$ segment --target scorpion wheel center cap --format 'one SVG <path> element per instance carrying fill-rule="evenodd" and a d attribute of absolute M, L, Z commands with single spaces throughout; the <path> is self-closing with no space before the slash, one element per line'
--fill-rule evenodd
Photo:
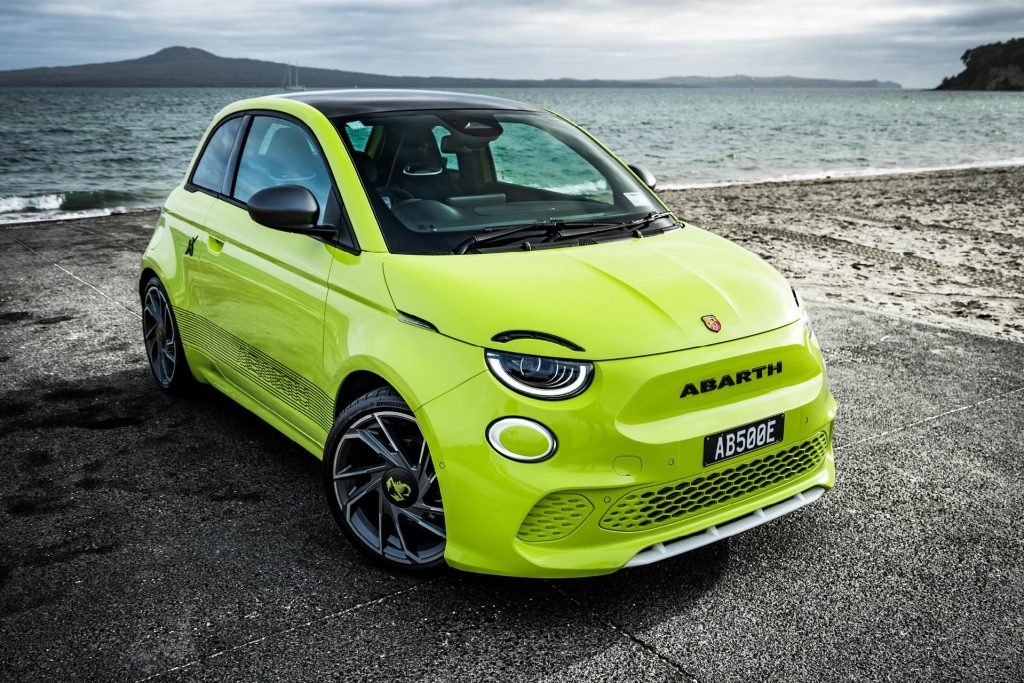
<path fill-rule="evenodd" d="M 416 501 L 418 492 L 416 479 L 410 471 L 399 468 L 393 468 L 385 473 L 382 482 L 383 491 L 390 502 L 397 507 L 407 508 Z"/>

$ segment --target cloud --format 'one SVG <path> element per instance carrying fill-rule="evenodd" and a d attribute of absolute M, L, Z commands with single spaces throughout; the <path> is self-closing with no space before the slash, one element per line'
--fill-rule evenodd
<path fill-rule="evenodd" d="M 258 2 L 254 0 L 136 0 L 96 0 L 86 3 L 52 0 L 17 4 L 0 2 L 0 68 L 110 61 L 140 56 L 172 44 L 200 47 L 227 56 L 248 56 L 308 65 L 391 74 L 517 77 L 654 77 L 670 75 L 793 74 L 802 76 L 891 79 L 913 86 L 930 86 L 959 69 L 959 54 L 977 44 L 1024 35 L 1024 9 L 1019 0 L 968 2 L 961 0 L 828 0 L 739 0 L 731 2 L 704 0 L 660 0 L 630 4 L 615 0 L 518 1 L 411 0 Z"/>

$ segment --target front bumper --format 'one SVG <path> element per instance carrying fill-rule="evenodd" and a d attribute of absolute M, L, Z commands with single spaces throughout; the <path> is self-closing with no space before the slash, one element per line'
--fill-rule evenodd
<path fill-rule="evenodd" d="M 535 577 L 566 577 L 604 574 L 661 554 L 656 548 L 755 513 L 817 487 L 831 489 L 835 477 L 831 441 L 835 404 L 827 384 L 819 347 L 800 322 L 741 340 L 667 354 L 596 363 L 594 384 L 583 395 L 564 401 L 536 401 L 505 389 L 488 373 L 482 373 L 416 411 L 429 444 L 444 498 L 447 535 L 446 561 L 455 568 L 493 574 Z M 504 416 L 524 416 L 548 426 L 558 438 L 559 450 L 548 460 L 537 463 L 514 462 L 496 453 L 483 436 L 488 424 Z M 704 468 L 703 436 L 782 412 L 786 415 L 782 443 Z M 779 362 L 784 371 L 762 379 L 693 396 L 679 397 L 685 384 Z"/>

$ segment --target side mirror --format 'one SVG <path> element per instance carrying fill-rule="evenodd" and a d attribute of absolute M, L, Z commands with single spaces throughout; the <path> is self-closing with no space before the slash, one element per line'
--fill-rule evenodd
<path fill-rule="evenodd" d="M 314 195 L 307 188 L 296 185 L 280 185 L 259 190 L 249 198 L 247 205 L 249 215 L 256 223 L 271 228 L 288 232 L 316 234 L 320 208 Z"/>
<path fill-rule="evenodd" d="M 656 188 L 657 183 L 656 176 L 647 169 L 645 167 L 629 163 L 628 168 L 642 180 L 649 188 L 653 190 Z"/>

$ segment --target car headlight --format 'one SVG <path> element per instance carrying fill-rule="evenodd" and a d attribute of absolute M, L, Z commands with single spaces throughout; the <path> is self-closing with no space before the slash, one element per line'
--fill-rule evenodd
<path fill-rule="evenodd" d="M 535 398 L 550 400 L 568 399 L 585 391 L 592 381 L 594 368 L 592 363 L 585 361 L 575 361 L 517 354 L 488 350 L 485 355 L 487 364 L 494 376 L 506 386 L 519 393 Z"/>
<path fill-rule="evenodd" d="M 795 288 L 790 288 L 799 310 L 800 317 L 808 332 L 809 336 L 814 337 L 814 332 L 808 311 L 801 298 Z"/>

